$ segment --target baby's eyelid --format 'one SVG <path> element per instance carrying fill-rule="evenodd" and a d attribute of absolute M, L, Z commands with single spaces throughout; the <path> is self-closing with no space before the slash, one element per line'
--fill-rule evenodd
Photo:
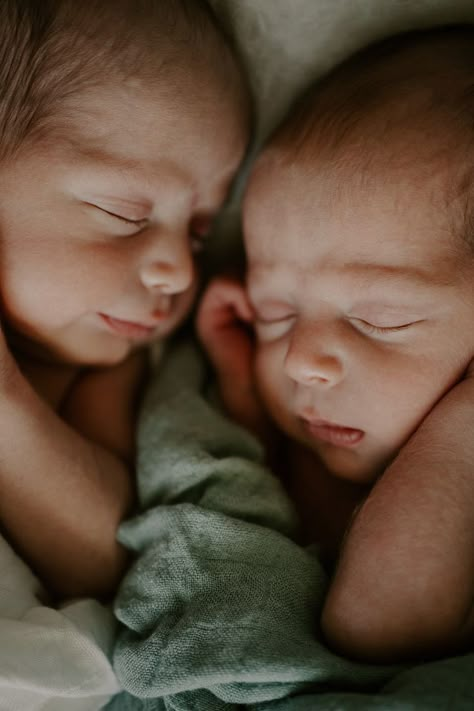
<path fill-rule="evenodd" d="M 98 208 L 107 214 L 128 224 L 142 226 L 148 223 L 148 218 L 132 219 L 111 211 L 104 208 Z"/>
<path fill-rule="evenodd" d="M 139 226 L 143 226 L 148 223 L 149 219 L 145 217 L 136 219 L 130 218 L 113 211 L 102 206 L 94 203 L 88 203 L 88 204 L 106 214 L 114 218 L 131 225 Z"/>
<path fill-rule="evenodd" d="M 364 319 L 354 317 L 350 319 L 350 320 L 359 324 L 367 331 L 373 333 L 393 333 L 405 330 L 412 326 L 422 323 L 425 319 L 419 319 L 410 321 L 403 323 L 398 324 L 391 326 L 379 326 L 368 321 Z"/>

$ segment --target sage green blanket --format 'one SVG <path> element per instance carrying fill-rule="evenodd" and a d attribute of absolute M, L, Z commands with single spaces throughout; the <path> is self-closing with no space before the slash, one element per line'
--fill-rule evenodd
<path fill-rule="evenodd" d="M 114 699 L 106 710 L 227 711 L 243 706 L 254 711 L 297 711 L 378 709 L 411 709 L 471 711 L 474 707 L 474 654 L 405 669 L 357 664 L 338 657 L 326 648 L 317 626 L 327 580 L 314 550 L 302 548 L 295 542 L 296 522 L 293 508 L 276 478 L 262 464 L 263 453 L 255 438 L 225 418 L 204 396 L 207 389 L 207 370 L 197 350 L 189 342 L 177 345 L 152 378 L 139 423 L 138 489 L 141 513 L 122 525 L 118 538 L 137 556 L 118 593 L 115 609 L 122 626 L 114 656 L 114 667 L 121 683 L 138 700 L 125 693 Z"/>

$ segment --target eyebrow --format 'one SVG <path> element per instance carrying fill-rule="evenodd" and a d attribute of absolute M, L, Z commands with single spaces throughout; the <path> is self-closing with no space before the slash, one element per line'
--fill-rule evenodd
<path fill-rule="evenodd" d="M 339 276 L 341 268 L 349 276 L 355 276 L 364 287 L 368 288 L 373 285 L 377 288 L 381 288 L 390 281 L 394 284 L 407 285 L 422 289 L 450 287 L 455 284 L 455 270 L 449 270 L 452 275 L 448 278 L 446 274 L 439 271 L 430 271 L 421 267 L 406 265 L 385 265 L 363 260 L 353 262 L 347 262 L 337 266 Z M 265 274 L 269 272 L 272 277 L 276 278 L 275 263 L 266 260 L 265 262 L 250 268 L 247 273 L 247 287 L 251 288 L 252 292 L 260 294 L 264 287 Z"/>
<path fill-rule="evenodd" d="M 430 271 L 421 267 L 416 267 L 408 265 L 383 265 L 371 262 L 359 261 L 360 262 L 345 263 L 342 270 L 354 273 L 359 273 L 372 281 L 372 280 L 416 283 L 421 286 L 427 287 L 432 286 L 450 286 L 454 284 L 453 277 L 447 278 L 446 274 L 439 271 Z"/>
<path fill-rule="evenodd" d="M 96 147 L 80 145 L 75 145 L 75 148 L 78 154 L 83 158 L 90 159 L 104 164 L 108 167 L 122 171 L 138 171 L 142 166 L 141 161 L 126 159 L 116 154 L 101 147 Z"/>
<path fill-rule="evenodd" d="M 143 161 L 136 159 L 126 158 L 113 150 L 103 145 L 104 140 L 102 137 L 96 138 L 85 137 L 79 130 L 64 138 L 64 143 L 70 148 L 81 158 L 102 164 L 106 167 L 121 172 L 143 172 Z"/>
<path fill-rule="evenodd" d="M 143 162 L 139 160 L 134 160 L 126 159 L 110 151 L 98 146 L 76 143 L 70 143 L 81 157 L 93 160 L 104 165 L 105 168 L 117 171 L 121 173 L 129 173 L 133 177 L 139 174 L 143 174 Z M 229 188 L 227 184 L 225 194 L 221 182 L 216 189 L 221 191 L 223 195 L 211 195 L 201 196 L 204 204 L 204 213 L 213 219 L 221 208 Z M 194 180 L 189 180 L 188 176 L 176 171 L 176 180 L 181 185 L 180 190 L 188 190 L 191 196 L 193 209 L 197 206 L 199 197 L 197 187 Z M 159 166 L 159 171 L 169 167 L 169 163 L 164 161 L 157 161 L 154 166 Z M 222 183 L 229 180 L 229 176 L 222 177 Z M 162 185 L 167 185 L 167 181 L 161 176 Z M 174 184 L 171 189 L 176 191 L 176 187 Z"/>
<path fill-rule="evenodd" d="M 104 169 L 114 171 L 133 179 L 144 174 L 144 166 L 143 161 L 125 158 L 113 152 L 91 143 L 82 144 L 70 140 L 70 144 L 79 156 L 88 160 L 92 160 L 101 165 Z M 182 190 L 187 189 L 192 197 L 193 206 L 196 202 L 197 198 L 195 186 L 180 174 L 176 174 L 176 179 L 180 184 Z M 164 180 L 162 173 L 160 177 L 162 187 L 167 185 L 168 180 Z M 165 165 L 162 161 L 160 168 L 162 170 Z M 176 186 L 174 184 L 171 189 L 176 190 Z M 158 165 L 157 161 L 154 165 Z"/>

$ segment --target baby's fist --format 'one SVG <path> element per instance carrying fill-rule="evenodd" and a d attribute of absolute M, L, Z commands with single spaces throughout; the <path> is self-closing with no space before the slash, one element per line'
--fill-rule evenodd
<path fill-rule="evenodd" d="M 248 301 L 243 284 L 233 277 L 217 277 L 209 284 L 199 305 L 196 324 L 199 337 L 210 359 L 218 374 L 221 385 L 229 383 L 234 387 L 248 386 L 252 380 L 253 358 L 253 341 L 249 328 L 253 319 L 252 309 Z"/>

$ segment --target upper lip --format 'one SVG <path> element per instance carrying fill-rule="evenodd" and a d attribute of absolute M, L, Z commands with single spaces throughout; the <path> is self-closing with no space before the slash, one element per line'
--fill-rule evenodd
<path fill-rule="evenodd" d="M 158 301 L 145 318 L 141 319 L 129 318 L 123 318 L 104 312 L 100 313 L 100 315 L 120 322 L 126 324 L 152 330 L 158 327 L 170 314 L 172 307 L 172 297 L 168 295 L 161 295 Z"/>

